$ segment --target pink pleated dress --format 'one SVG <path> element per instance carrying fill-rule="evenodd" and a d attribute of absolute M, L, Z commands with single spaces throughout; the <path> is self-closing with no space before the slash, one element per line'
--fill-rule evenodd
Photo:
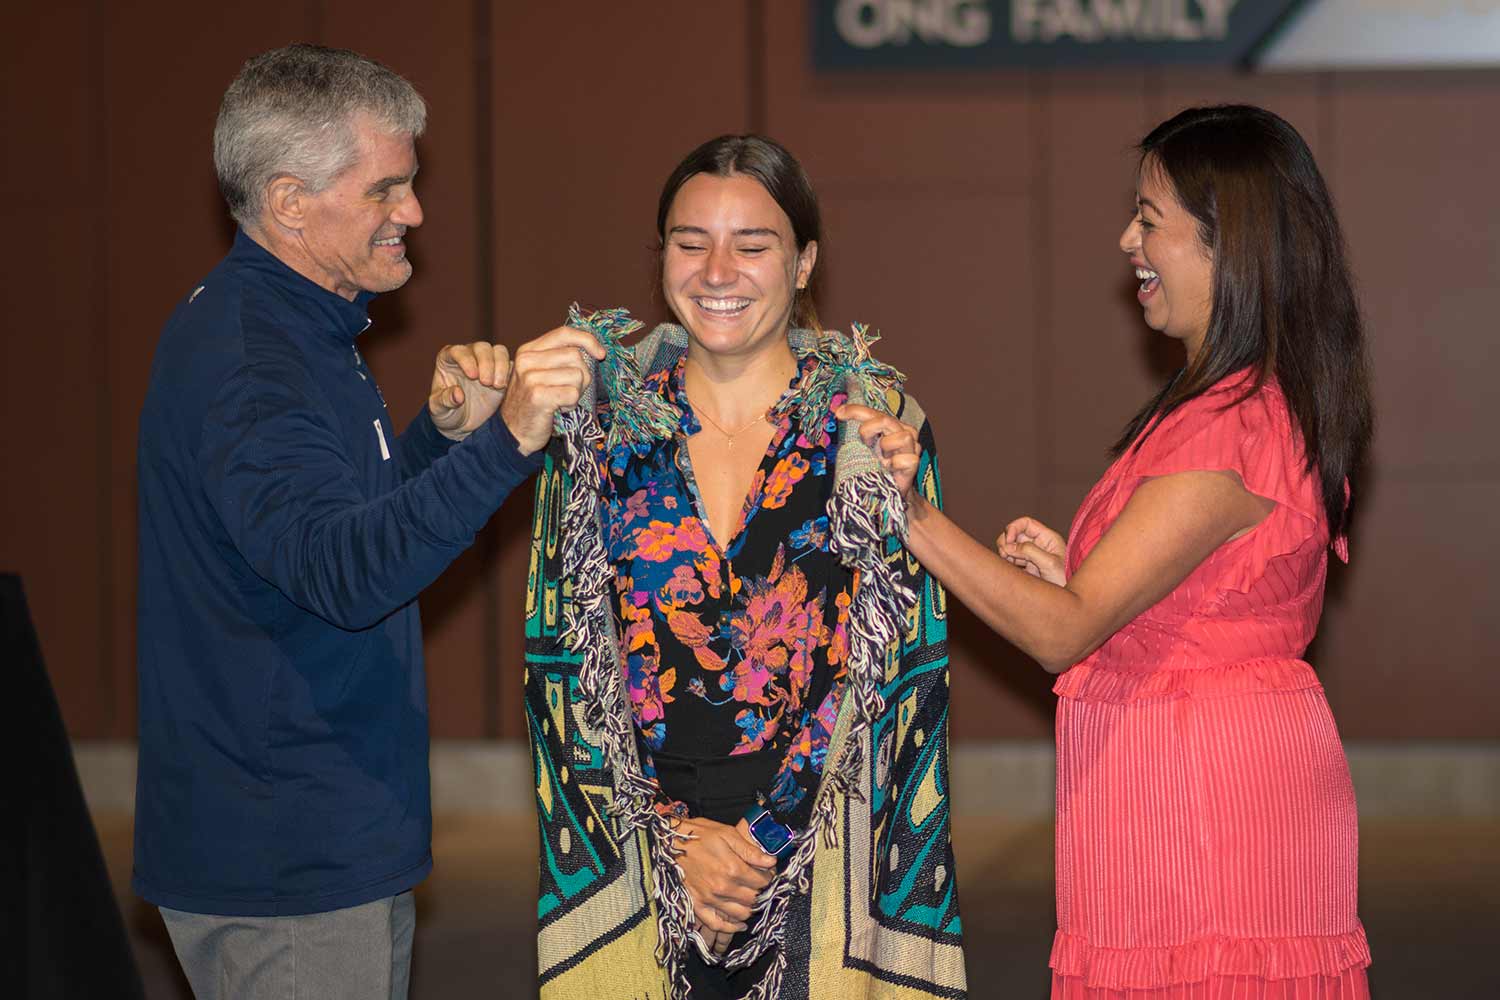
<path fill-rule="evenodd" d="M 1068 573 L 1076 570 L 1144 479 L 1193 470 L 1233 470 L 1251 492 L 1276 502 L 1275 510 L 1256 528 L 1219 548 L 1171 593 L 1057 681 L 1057 932 L 1051 956 L 1054 999 L 1085 1000 L 1366 1000 L 1369 950 L 1357 912 L 1357 819 L 1354 793 L 1343 749 L 1320 683 L 1303 656 L 1321 615 L 1330 539 L 1315 480 L 1306 473 L 1290 413 L 1278 387 L 1271 383 L 1237 403 L 1248 383 L 1237 374 L 1175 411 L 1115 462 L 1089 493 L 1075 518 L 1069 541 Z"/>

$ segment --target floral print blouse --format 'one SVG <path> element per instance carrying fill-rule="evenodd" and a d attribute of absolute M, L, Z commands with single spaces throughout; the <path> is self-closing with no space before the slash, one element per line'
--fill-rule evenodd
<path fill-rule="evenodd" d="M 617 616 L 634 719 L 646 750 L 700 758 L 779 750 L 783 755 L 767 803 L 784 818 L 805 817 L 808 792 L 816 789 L 844 691 L 848 614 L 855 580 L 830 551 L 826 505 L 832 490 L 838 423 L 832 412 L 846 400 L 840 392 L 810 430 L 773 406 L 774 435 L 751 484 L 733 539 L 712 538 L 685 442 L 702 428 L 684 393 L 685 359 L 646 378 L 646 389 L 661 393 L 681 414 L 673 440 L 615 447 L 604 459 L 607 551 L 617 570 Z M 789 395 L 816 359 L 803 357 Z"/>

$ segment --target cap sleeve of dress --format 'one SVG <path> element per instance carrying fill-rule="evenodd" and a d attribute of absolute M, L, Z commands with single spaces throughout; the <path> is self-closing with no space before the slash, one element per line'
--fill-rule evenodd
<path fill-rule="evenodd" d="M 1247 491 L 1275 502 L 1276 508 L 1258 527 L 1224 546 L 1244 546 L 1251 558 L 1236 561 L 1246 577 L 1239 584 L 1248 587 L 1276 558 L 1296 552 L 1312 541 L 1320 547 L 1328 543 L 1328 530 L 1315 476 L 1307 470 L 1297 428 L 1279 388 L 1267 384 L 1242 400 L 1243 390 L 1211 391 L 1181 406 L 1143 441 L 1127 472 L 1132 488 L 1145 479 L 1192 471 L 1228 471 L 1236 474 Z M 1341 558 L 1347 559 L 1346 550 L 1335 544 Z"/>

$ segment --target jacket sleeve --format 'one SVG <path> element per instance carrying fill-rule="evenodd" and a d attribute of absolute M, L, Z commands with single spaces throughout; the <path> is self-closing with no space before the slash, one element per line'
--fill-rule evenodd
<path fill-rule="evenodd" d="M 433 462 L 447 454 L 455 442 L 445 436 L 434 426 L 428 406 L 424 404 L 396 441 L 395 455 L 403 482 L 411 479 L 425 471 Z"/>
<path fill-rule="evenodd" d="M 253 570 L 295 604 L 345 630 L 369 627 L 416 597 L 466 547 L 508 494 L 538 466 L 540 457 L 521 457 L 513 437 L 498 416 L 388 494 L 368 498 L 331 417 L 295 387 L 298 380 L 246 368 L 224 383 L 206 414 L 199 445 L 199 471 L 208 497 L 236 548 Z"/>

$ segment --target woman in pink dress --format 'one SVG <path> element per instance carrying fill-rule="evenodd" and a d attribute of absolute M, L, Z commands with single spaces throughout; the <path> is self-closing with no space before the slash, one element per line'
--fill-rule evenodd
<path fill-rule="evenodd" d="M 1361 324 L 1331 199 L 1304 141 L 1285 120 L 1256 107 L 1191 108 L 1159 126 L 1142 142 L 1135 212 L 1119 243 L 1140 283 L 1137 295 L 1149 327 L 1183 344 L 1186 366 L 1128 422 L 1110 467 L 1082 503 L 1067 541 L 1032 518 L 1014 520 L 991 552 L 908 489 L 908 550 L 995 630 L 1061 676 L 1057 683 L 1057 913 L 1059 926 L 1051 956 L 1053 997 L 1074 1000 L 1363 1000 L 1369 951 L 1357 913 L 1357 820 L 1347 763 L 1321 685 L 1302 657 L 1320 618 L 1329 549 L 1346 559 L 1348 482 L 1368 443 L 1371 422 Z M 910 481 L 919 449 L 904 426 L 848 407 L 902 488 Z"/>

